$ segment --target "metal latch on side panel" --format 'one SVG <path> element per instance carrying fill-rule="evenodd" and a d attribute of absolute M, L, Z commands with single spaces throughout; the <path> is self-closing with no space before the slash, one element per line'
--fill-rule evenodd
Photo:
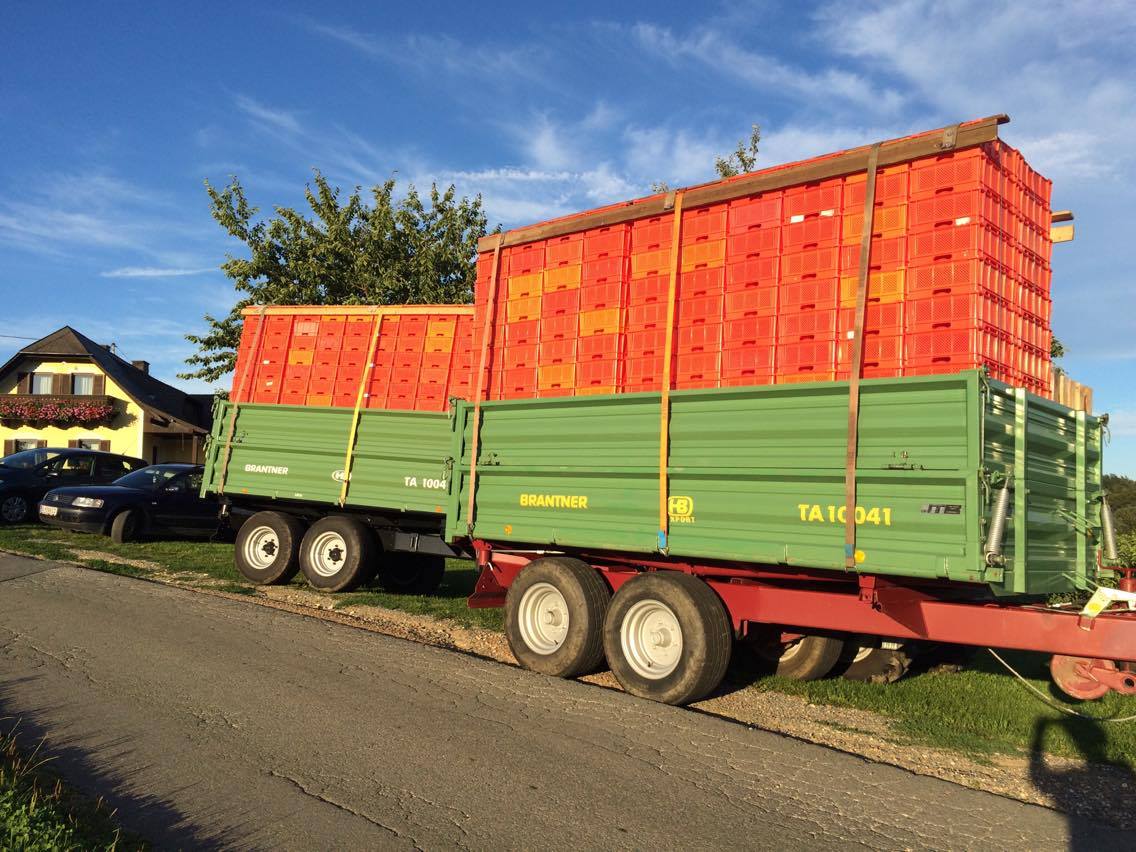
<path fill-rule="evenodd" d="M 944 151 L 954 149 L 957 143 L 957 138 L 959 129 L 959 125 L 958 124 L 944 128 L 942 138 L 937 144 L 937 148 Z"/>

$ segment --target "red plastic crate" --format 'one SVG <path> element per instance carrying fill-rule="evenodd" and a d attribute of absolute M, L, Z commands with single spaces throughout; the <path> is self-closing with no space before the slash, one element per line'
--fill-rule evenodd
<path fill-rule="evenodd" d="M 834 276 L 782 283 L 778 289 L 778 294 L 781 310 L 811 306 L 816 309 L 833 308 L 838 307 L 839 291 L 839 280 Z"/>
<path fill-rule="evenodd" d="M 623 254 L 590 259 L 584 262 L 581 282 L 585 286 L 589 284 L 619 283 L 626 280 L 628 264 Z"/>
<path fill-rule="evenodd" d="M 994 156 L 995 152 L 988 144 L 943 154 L 937 157 L 923 159 L 912 163 L 910 175 L 910 192 L 912 201 L 934 195 L 978 189 L 987 189 L 1002 194 L 1007 182 L 1007 178 Z"/>
<path fill-rule="evenodd" d="M 720 204 L 682 210 L 681 243 L 685 245 L 703 241 L 722 238 L 726 235 L 727 227 L 727 204 Z"/>
<path fill-rule="evenodd" d="M 667 323 L 667 302 L 654 302 L 645 304 L 630 306 L 627 310 L 627 328 L 628 332 L 665 328 Z"/>
<path fill-rule="evenodd" d="M 824 278 L 837 275 L 840 270 L 840 250 L 838 246 L 833 246 L 783 254 L 781 260 L 781 282 L 799 281 L 809 278 Z"/>
<path fill-rule="evenodd" d="M 727 379 L 742 380 L 750 384 L 769 384 L 773 382 L 776 349 L 775 345 L 758 342 L 731 348 L 723 353 L 722 370 L 723 385 Z"/>
<path fill-rule="evenodd" d="M 723 325 L 723 349 L 727 351 L 741 347 L 752 346 L 762 343 L 772 344 L 777 335 L 778 317 L 770 315 L 764 316 L 756 315 L 753 316 L 727 317 Z"/>
<path fill-rule="evenodd" d="M 575 313 L 542 318 L 540 325 L 540 341 L 569 338 L 573 339 L 577 338 L 579 317 Z"/>
<path fill-rule="evenodd" d="M 577 344 L 577 362 L 593 360 L 615 360 L 619 358 L 620 354 L 622 335 L 613 333 L 614 334 L 600 334 L 580 338 Z"/>
<path fill-rule="evenodd" d="M 872 238 L 869 260 L 869 269 L 886 271 L 899 269 L 905 266 L 907 261 L 908 238 L 904 236 L 892 237 Z M 861 248 L 859 244 L 843 245 L 840 250 L 840 269 L 845 274 L 859 272 Z"/>
<path fill-rule="evenodd" d="M 772 222 L 754 224 L 745 229 L 730 232 L 726 237 L 726 254 L 727 262 L 749 256 L 763 256 L 775 258 L 781 252 L 783 230 L 779 223 Z"/>
<path fill-rule="evenodd" d="M 832 308 L 818 310 L 810 309 L 782 313 L 778 318 L 777 339 L 779 344 L 813 340 L 835 340 L 837 321 L 837 310 Z"/>
<path fill-rule="evenodd" d="M 540 321 L 535 319 L 526 321 L 506 324 L 503 329 L 505 347 L 534 343 L 539 340 Z"/>
<path fill-rule="evenodd" d="M 545 241 L 545 268 L 575 265 L 582 263 L 583 259 L 583 234 L 577 233 L 550 238 Z"/>
<path fill-rule="evenodd" d="M 684 302 L 709 296 L 720 296 L 724 290 L 725 268 L 721 267 L 698 269 L 680 273 L 677 295 L 680 302 Z"/>
<path fill-rule="evenodd" d="M 713 388 L 719 386 L 720 366 L 721 355 L 718 350 L 706 352 L 679 352 L 675 358 L 674 385 L 677 389 Z"/>
<path fill-rule="evenodd" d="M 877 170 L 874 200 L 877 205 L 892 205 L 908 201 L 910 168 L 908 164 L 900 164 L 883 167 Z M 862 212 L 864 206 L 866 193 L 866 174 L 855 174 L 844 178 L 843 201 L 843 210 L 845 214 L 857 211 Z"/>
<path fill-rule="evenodd" d="M 558 316 L 577 314 L 581 308 L 581 290 L 566 290 L 547 293 L 540 299 L 539 309 L 541 319 Z"/>
<path fill-rule="evenodd" d="M 835 339 L 811 340 L 795 342 L 779 342 L 777 356 L 778 373 L 794 374 L 804 372 L 832 370 L 835 357 Z"/>
<path fill-rule="evenodd" d="M 947 295 L 963 293 L 989 292 L 1000 297 L 1010 299 L 1011 293 L 1008 284 L 1012 279 L 1010 270 L 987 258 L 975 258 L 964 260 L 925 263 L 911 266 L 907 269 L 906 289 L 907 297 L 912 299 L 937 295 Z"/>
<path fill-rule="evenodd" d="M 584 232 L 583 239 L 583 256 L 585 261 L 613 257 L 622 258 L 627 254 L 631 227 L 627 222 L 615 225 L 591 229 Z"/>
<path fill-rule="evenodd" d="M 720 294 L 701 296 L 693 296 L 681 299 L 677 304 L 676 317 L 676 325 L 680 327 L 706 323 L 720 323 L 723 317 L 724 305 L 724 297 Z"/>
<path fill-rule="evenodd" d="M 837 210 L 836 214 L 795 217 L 782 227 L 782 247 L 785 252 L 798 251 L 808 248 L 817 248 L 838 245 L 841 241 L 842 218 Z"/>
<path fill-rule="evenodd" d="M 930 261 L 950 261 L 983 258 L 1004 262 L 1012 252 L 1011 238 L 1008 234 L 987 223 L 974 223 L 962 225 L 950 225 L 912 234 L 909 238 L 909 258 L 913 265 Z"/>
<path fill-rule="evenodd" d="M 778 289 L 774 284 L 727 291 L 724 298 L 724 314 L 726 318 L 738 316 L 759 315 L 771 316 L 776 315 L 778 307 Z"/>
<path fill-rule="evenodd" d="M 656 275 L 634 280 L 628 289 L 628 297 L 630 305 L 636 305 L 654 302 L 666 302 L 669 288 L 669 276 L 663 275 Z"/>
<path fill-rule="evenodd" d="M 580 390 L 600 387 L 604 388 L 613 387 L 617 384 L 620 363 L 615 358 L 606 360 L 592 360 L 578 363 L 576 369 L 576 389 Z"/>
<path fill-rule="evenodd" d="M 929 230 L 937 227 L 968 224 L 972 221 L 988 223 L 1008 231 L 1007 225 L 1015 215 L 1003 197 L 992 189 L 976 188 L 963 191 L 932 195 L 912 202 L 909 206 L 909 219 L 912 230 Z"/>
<path fill-rule="evenodd" d="M 604 308 L 619 308 L 624 302 L 624 285 L 618 282 L 603 284 L 589 284 L 580 288 L 578 300 L 579 311 L 586 311 Z"/>
<path fill-rule="evenodd" d="M 648 217 L 634 221 L 631 226 L 631 254 L 653 251 L 671 247 L 674 222 L 674 214 L 665 214 L 658 216 Z"/>
<path fill-rule="evenodd" d="M 504 268 L 504 275 L 511 276 L 538 272 L 543 269 L 545 260 L 544 241 L 508 247 L 503 250 Z"/>
<path fill-rule="evenodd" d="M 864 321 L 864 335 L 891 336 L 902 336 L 905 331 L 905 317 L 908 312 L 908 302 L 893 302 L 891 303 L 872 303 L 866 305 Z M 837 323 L 837 334 L 839 340 L 850 340 L 854 331 L 855 317 L 855 308 L 842 308 L 839 312 Z"/>
<path fill-rule="evenodd" d="M 843 181 L 839 178 L 810 183 L 795 187 L 785 189 L 782 213 L 782 222 L 791 222 L 794 216 L 805 216 L 830 211 L 837 216 L 841 212 L 843 199 Z"/>
<path fill-rule="evenodd" d="M 666 336 L 665 329 L 653 329 L 641 331 L 629 331 L 626 336 L 626 353 L 629 360 L 647 357 L 660 357 L 665 354 Z"/>
<path fill-rule="evenodd" d="M 675 352 L 680 355 L 694 353 L 719 352 L 722 347 L 722 322 L 704 323 L 685 326 L 681 326 L 674 330 L 674 342 Z"/>
<path fill-rule="evenodd" d="M 907 300 L 906 329 L 911 332 L 956 328 L 967 326 L 987 326 L 993 329 L 1004 329 L 1016 316 L 1009 304 L 988 291 L 947 295 L 939 295 Z"/>
<path fill-rule="evenodd" d="M 728 291 L 760 285 L 774 288 L 778 282 L 780 263 L 780 259 L 777 255 L 749 257 L 739 261 L 729 262 L 725 268 L 724 288 Z"/>
<path fill-rule="evenodd" d="M 733 200 L 728 203 L 728 232 L 732 234 L 745 231 L 756 225 L 781 222 L 783 194 L 779 189 L 766 193 Z"/>

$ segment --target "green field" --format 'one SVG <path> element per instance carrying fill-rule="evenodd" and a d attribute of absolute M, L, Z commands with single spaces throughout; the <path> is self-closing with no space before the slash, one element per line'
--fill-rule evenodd
<path fill-rule="evenodd" d="M 1075 719 L 1049 707 L 1030 694 L 983 650 L 962 671 L 915 671 L 896 684 L 877 685 L 834 679 L 805 683 L 770 676 L 740 647 L 723 690 L 752 689 L 798 695 L 813 703 L 850 707 L 880 714 L 893 720 L 896 740 L 948 748 L 981 759 L 997 754 L 1022 755 L 1034 750 L 1128 767 L 1136 756 L 1136 722 L 1112 724 Z M 255 594 L 255 588 L 243 580 L 232 565 L 232 546 L 224 543 L 157 541 L 116 545 L 101 537 L 73 534 L 37 525 L 0 528 L 0 549 L 80 562 L 94 568 L 143 577 L 153 575 L 154 569 L 116 564 L 113 559 L 145 560 L 160 565 L 165 573 L 180 573 L 180 581 L 232 592 Z M 439 594 L 429 597 L 396 595 L 369 588 L 336 596 L 335 607 L 366 604 L 453 620 L 465 626 L 501 631 L 502 619 L 500 610 L 469 610 L 464 602 L 476 583 L 476 572 L 469 563 L 451 560 Z M 1062 706 L 1099 717 L 1118 717 L 1136 714 L 1136 697 L 1109 696 L 1100 701 L 1073 705 L 1061 699 L 1051 685 L 1041 655 L 1012 653 L 1003 655 L 1039 689 Z"/>

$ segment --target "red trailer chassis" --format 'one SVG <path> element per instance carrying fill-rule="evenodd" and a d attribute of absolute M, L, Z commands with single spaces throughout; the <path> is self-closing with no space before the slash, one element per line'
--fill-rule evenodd
<path fill-rule="evenodd" d="M 571 553 L 599 570 L 614 591 L 641 571 L 676 570 L 698 576 L 712 588 L 723 603 L 739 639 L 776 625 L 792 638 L 793 631 L 847 634 L 1030 651 L 1054 655 L 1050 668 L 1057 685 L 1074 698 L 1099 698 L 1110 690 L 1136 695 L 1136 609 L 1109 609 L 1093 617 L 1078 609 L 979 598 L 982 589 L 969 587 L 970 597 L 960 597 L 958 584 L 909 584 L 873 575 L 847 575 L 781 566 L 711 565 L 643 559 L 618 554 L 577 552 Z M 471 608 L 503 607 L 509 585 L 530 561 L 550 551 L 540 550 L 495 549 L 493 542 L 473 542 L 481 575 L 468 603 Z M 1116 569 L 1121 591 L 1136 592 L 1136 569 Z"/>

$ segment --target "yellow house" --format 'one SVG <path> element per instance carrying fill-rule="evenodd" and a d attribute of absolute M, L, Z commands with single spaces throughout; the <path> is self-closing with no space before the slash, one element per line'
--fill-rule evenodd
<path fill-rule="evenodd" d="M 140 458 L 149 463 L 200 461 L 211 418 L 211 397 L 188 394 L 151 376 L 147 361 L 128 361 L 67 326 L 18 351 L 0 370 L 0 435 L 4 455 L 36 447 L 84 447 Z"/>

